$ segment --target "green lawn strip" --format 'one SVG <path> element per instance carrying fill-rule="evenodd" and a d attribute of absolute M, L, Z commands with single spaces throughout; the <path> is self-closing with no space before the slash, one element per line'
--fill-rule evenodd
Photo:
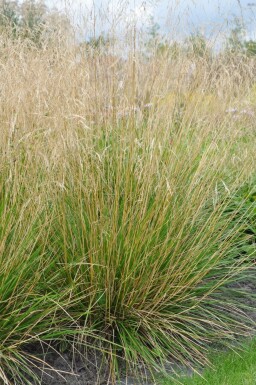
<path fill-rule="evenodd" d="M 196 374 L 190 377 L 185 377 L 179 376 L 178 381 L 174 378 L 173 380 L 163 380 L 160 385 L 173 385 L 178 383 L 185 385 L 203 385 L 207 384 L 212 385 L 252 385 L 256 384 L 256 339 L 254 339 L 246 342 L 236 350 L 227 352 L 216 353 L 212 353 L 209 358 L 213 366 L 203 371 L 202 375 Z"/>

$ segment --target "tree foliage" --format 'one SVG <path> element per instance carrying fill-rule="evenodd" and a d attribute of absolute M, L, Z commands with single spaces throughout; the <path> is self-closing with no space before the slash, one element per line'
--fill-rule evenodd
<path fill-rule="evenodd" d="M 0 0 L 0 33 L 8 33 L 13 39 L 27 39 L 29 40 L 38 46 L 41 46 L 44 39 L 55 32 L 60 23 L 68 27 L 69 25 L 67 18 L 62 15 L 56 10 L 49 9 L 43 0 L 24 0 L 20 2 L 17 0 Z"/>
<path fill-rule="evenodd" d="M 194 58 L 194 56 L 198 57 L 202 57 L 209 56 L 211 52 L 210 53 L 210 49 L 207 45 L 207 42 L 205 37 L 204 37 L 202 33 L 198 32 L 195 33 L 191 34 L 186 40 L 186 46 L 188 53 L 193 55 Z"/>
<path fill-rule="evenodd" d="M 157 56 L 161 56 L 176 57 L 179 55 L 182 50 L 182 45 L 177 41 L 170 39 L 165 35 L 161 33 L 160 26 L 154 19 L 155 18 L 151 17 L 149 26 L 147 30 L 147 35 L 148 37 L 145 44 L 145 49 L 147 55 L 153 54 Z"/>
<path fill-rule="evenodd" d="M 252 40 L 248 40 L 250 41 L 246 41 L 244 45 L 245 45 L 245 48 L 248 55 L 256 55 L 256 41 Z"/>
<path fill-rule="evenodd" d="M 252 40 L 253 39 L 247 40 L 246 39 L 246 30 L 244 27 L 243 23 L 239 18 L 235 18 L 233 22 L 234 26 L 230 33 L 230 34 L 227 40 L 227 44 L 226 48 L 229 53 L 238 54 L 245 54 L 249 56 L 254 55 L 256 55 L 256 41 Z"/>

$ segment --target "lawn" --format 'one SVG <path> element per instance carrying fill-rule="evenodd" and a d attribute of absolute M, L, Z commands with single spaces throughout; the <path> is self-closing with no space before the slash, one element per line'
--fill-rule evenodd
<path fill-rule="evenodd" d="M 237 349 L 233 351 L 211 354 L 210 358 L 213 368 L 209 368 L 203 371 L 201 375 L 195 374 L 190 377 L 191 378 L 180 377 L 179 380 L 183 385 L 225 385 L 252 385 L 256 383 L 256 343 L 254 339 L 252 341 L 244 343 Z M 162 382 L 163 385 L 174 385 L 178 383 L 175 381 L 167 380 Z"/>

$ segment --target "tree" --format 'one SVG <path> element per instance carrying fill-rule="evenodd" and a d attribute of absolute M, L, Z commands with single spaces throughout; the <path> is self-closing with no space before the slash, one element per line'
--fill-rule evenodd
<path fill-rule="evenodd" d="M 110 43 L 110 39 L 109 37 L 105 37 L 103 33 L 96 37 L 92 37 L 86 42 L 87 46 L 94 50 L 100 51 L 104 51 L 108 46 Z"/>
<path fill-rule="evenodd" d="M 48 9 L 43 1 L 27 0 L 22 2 L 19 10 L 20 14 L 20 25 L 22 32 L 23 38 L 31 39 L 36 45 L 40 45 L 45 24 L 47 19 Z"/>
<path fill-rule="evenodd" d="M 230 35 L 227 40 L 227 50 L 231 53 L 244 53 L 245 35 L 245 30 L 243 24 L 243 23 L 240 19 L 236 17 L 233 22 L 235 27 L 231 30 Z"/>
<path fill-rule="evenodd" d="M 147 53 L 151 53 L 156 51 L 158 47 L 161 42 L 162 38 L 159 32 L 160 28 L 159 24 L 155 22 L 153 16 L 151 16 L 149 26 L 147 30 L 148 38 L 145 44 L 145 46 Z"/>
<path fill-rule="evenodd" d="M 7 33 L 13 38 L 25 39 L 31 41 L 38 47 L 42 46 L 44 39 L 49 39 L 61 25 L 68 30 L 70 24 L 67 17 L 55 10 L 50 10 L 46 5 L 44 0 L 24 0 L 20 2 L 17 0 L 0 0 L 0 33 L 3 32 Z"/>
<path fill-rule="evenodd" d="M 252 40 L 251 40 L 244 42 L 246 52 L 248 56 L 256 55 L 256 41 Z"/>
<path fill-rule="evenodd" d="M 246 39 L 246 31 L 243 25 L 243 23 L 239 18 L 235 18 L 234 21 L 234 28 L 231 30 L 230 35 L 227 40 L 227 50 L 229 53 L 238 54 L 245 54 L 249 56 L 254 55 L 256 55 L 256 41 L 252 40 L 253 39 L 247 40 Z"/>
<path fill-rule="evenodd" d="M 196 33 L 190 35 L 186 40 L 187 49 L 188 53 L 198 57 L 203 57 L 207 55 L 210 55 L 210 51 L 207 45 L 205 37 L 200 32 L 196 32 Z"/>
<path fill-rule="evenodd" d="M 147 55 L 153 54 L 152 53 L 156 56 L 162 56 L 160 55 L 176 57 L 180 53 L 181 49 L 181 47 L 179 43 L 175 41 L 171 41 L 164 35 L 160 33 L 160 28 L 159 24 L 155 22 L 153 17 L 151 17 L 150 25 L 147 31 L 148 37 L 148 38 L 145 44 L 146 52 Z"/>
<path fill-rule="evenodd" d="M 18 10 L 19 6 L 17 1 L 11 1 L 1 0 L 0 3 L 0 31 L 6 30 L 7 28 L 10 29 L 13 35 L 16 35 L 18 26 L 19 24 L 19 14 Z"/>

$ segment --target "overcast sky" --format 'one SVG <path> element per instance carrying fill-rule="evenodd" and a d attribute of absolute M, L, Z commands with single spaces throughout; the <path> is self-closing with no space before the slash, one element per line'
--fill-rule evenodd
<path fill-rule="evenodd" d="M 151 23 L 153 18 L 160 26 L 162 31 L 168 33 L 174 30 L 184 34 L 198 30 L 208 35 L 220 31 L 225 31 L 236 17 L 240 18 L 243 22 L 248 32 L 248 38 L 256 38 L 256 0 L 161 0 L 95 0 L 46 0 L 47 4 L 59 8 L 72 10 L 74 19 L 78 24 L 87 17 L 92 20 L 92 15 L 96 15 L 98 31 L 107 29 L 106 25 L 114 22 L 118 24 L 119 20 L 123 19 L 127 20 L 136 18 L 138 24 L 145 27 Z M 99 11 L 102 17 L 98 16 Z"/>

